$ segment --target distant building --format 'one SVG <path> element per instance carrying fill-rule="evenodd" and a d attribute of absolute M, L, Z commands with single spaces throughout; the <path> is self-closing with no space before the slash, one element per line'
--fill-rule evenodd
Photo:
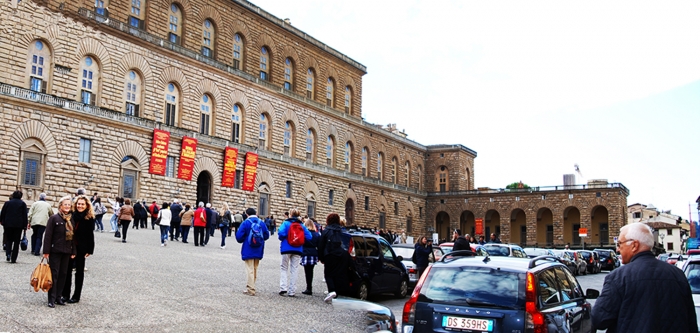
<path fill-rule="evenodd" d="M 671 214 L 671 211 L 661 211 L 651 204 L 647 205 L 636 203 L 628 206 L 628 219 L 629 223 L 641 222 L 650 225 L 655 231 L 656 241 L 664 246 L 667 252 L 681 252 L 683 242 L 687 239 L 690 229 L 690 225 L 688 220 L 683 220 L 681 216 Z M 663 239 L 660 235 L 664 235 Z"/>

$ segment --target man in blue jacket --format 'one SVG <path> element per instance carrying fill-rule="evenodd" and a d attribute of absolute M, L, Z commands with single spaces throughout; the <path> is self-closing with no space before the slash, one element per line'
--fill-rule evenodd
<path fill-rule="evenodd" d="M 303 240 L 299 246 L 294 246 L 289 243 L 290 230 L 293 224 L 298 224 L 304 232 L 304 240 L 313 238 L 311 234 L 300 219 L 300 213 L 298 209 L 291 209 L 291 217 L 284 221 L 278 231 L 278 237 L 281 241 L 280 246 L 280 250 L 282 255 L 281 264 L 280 287 L 279 295 L 283 297 L 286 293 L 289 297 L 295 297 L 297 273 L 297 269 L 300 265 L 301 257 L 303 253 Z M 289 282 L 289 289 L 287 285 L 288 280 L 287 276 L 288 270 L 290 275 Z M 298 226 L 293 227 L 298 229 Z"/>
<path fill-rule="evenodd" d="M 238 243 L 242 243 L 241 252 L 242 259 L 245 263 L 247 278 L 246 290 L 243 293 L 254 297 L 256 293 L 255 285 L 259 262 L 263 258 L 264 250 L 264 242 L 256 247 L 250 245 L 251 239 L 250 235 L 254 223 L 257 229 L 258 227 L 264 240 L 269 239 L 269 233 L 263 221 L 256 216 L 256 210 L 253 208 L 249 208 L 245 211 L 248 217 L 236 231 L 236 239 Z"/>

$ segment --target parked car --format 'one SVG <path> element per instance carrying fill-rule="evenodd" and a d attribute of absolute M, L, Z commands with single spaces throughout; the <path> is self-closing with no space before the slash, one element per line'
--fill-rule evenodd
<path fill-rule="evenodd" d="M 576 264 L 577 270 L 574 275 L 586 275 L 587 273 L 587 265 L 585 261 L 580 257 L 577 251 L 569 250 L 565 250 L 573 259 L 573 260 Z"/>
<path fill-rule="evenodd" d="M 533 258 L 539 256 L 545 255 L 556 256 L 552 250 L 551 249 L 535 248 L 523 248 L 524 251 L 529 258 Z"/>
<path fill-rule="evenodd" d="M 370 233 L 355 232 L 351 234 L 345 232 L 343 242 L 347 248 L 353 260 L 359 276 L 359 280 L 351 286 L 354 296 L 362 300 L 365 300 L 372 295 L 386 293 L 393 293 L 396 297 L 403 298 L 408 294 L 408 288 L 409 278 L 407 270 L 403 263 L 403 257 L 395 254 L 390 244 L 382 237 L 378 235 Z"/>
<path fill-rule="evenodd" d="M 454 244 L 453 242 L 444 242 L 439 245 L 439 246 L 443 251 L 444 254 L 448 254 L 448 253 L 452 252 Z M 479 249 L 483 246 L 476 243 L 470 243 L 471 250 L 476 253 L 480 256 L 484 256 L 483 252 Z"/>
<path fill-rule="evenodd" d="M 666 262 L 670 264 L 675 265 L 679 259 L 681 259 L 681 255 L 676 253 L 669 253 L 669 257 L 666 260 Z"/>
<path fill-rule="evenodd" d="M 658 260 L 665 261 L 668 259 L 669 255 L 668 253 L 661 253 L 663 254 L 659 254 L 657 257 Z"/>
<path fill-rule="evenodd" d="M 397 333 L 397 321 L 392 311 L 387 307 L 378 304 L 356 299 L 341 297 L 339 297 L 333 300 L 333 310 L 341 312 L 357 311 L 364 312 L 366 328 L 364 332 L 385 332 Z"/>
<path fill-rule="evenodd" d="M 412 261 L 412 256 L 415 249 L 415 244 L 393 244 L 392 247 L 396 255 L 403 257 L 402 263 L 403 263 L 407 270 L 409 278 L 409 287 L 414 287 L 420 277 L 417 274 L 417 270 L 414 263 Z M 437 246 L 433 246 L 433 252 L 429 258 L 430 264 L 441 259 L 443 255 L 443 250 Z"/>
<path fill-rule="evenodd" d="M 600 255 L 601 269 L 604 270 L 609 270 L 611 271 L 620 265 L 619 260 L 615 251 L 608 249 L 593 249 Z"/>
<path fill-rule="evenodd" d="M 578 275 L 578 265 L 574 260 L 569 251 L 561 250 L 552 250 L 552 251 L 559 260 L 569 269 L 572 274 L 577 275 Z"/>
<path fill-rule="evenodd" d="M 601 265 L 598 252 L 586 250 L 579 250 L 575 252 L 577 252 L 582 259 L 583 259 L 587 266 L 587 272 L 594 274 L 601 272 Z"/>
<path fill-rule="evenodd" d="M 542 256 L 527 260 L 509 257 L 448 256 L 429 267 L 419 281 L 410 298 L 404 305 L 402 318 L 403 332 L 407 333 L 460 331 L 465 332 L 545 332 L 553 333 L 566 332 L 591 332 L 591 305 L 587 300 L 599 297 L 599 291 L 590 289 L 584 294 L 578 281 L 565 266 L 552 256 Z M 456 281 L 469 281 L 469 283 L 453 283 Z"/>
<path fill-rule="evenodd" d="M 686 259 L 683 269 L 685 275 L 689 282 L 695 307 L 695 310 L 697 319 L 698 327 L 700 327 L 700 257 L 695 256 L 691 256 L 687 261 Z"/>
<path fill-rule="evenodd" d="M 490 256 L 507 256 L 519 258 L 527 258 L 527 255 L 519 245 L 509 244 L 489 243 L 481 246 L 481 250 L 485 251 Z"/>

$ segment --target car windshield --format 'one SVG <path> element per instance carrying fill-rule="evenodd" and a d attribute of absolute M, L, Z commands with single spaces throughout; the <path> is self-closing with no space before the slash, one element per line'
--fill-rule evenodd
<path fill-rule="evenodd" d="M 452 252 L 453 246 L 449 245 L 450 246 L 442 245 L 440 247 L 443 251 L 446 254 Z"/>
<path fill-rule="evenodd" d="M 413 254 L 414 250 L 413 248 L 399 247 L 393 247 L 394 252 L 397 256 L 401 256 L 406 260 L 410 260 Z"/>
<path fill-rule="evenodd" d="M 484 246 L 483 245 L 482 250 L 486 251 L 490 256 L 509 256 L 510 254 L 509 248 L 504 246 Z"/>
<path fill-rule="evenodd" d="M 422 298 L 426 301 L 443 303 L 464 304 L 482 307 L 486 306 L 511 308 L 520 307 L 524 304 L 524 289 L 525 273 L 507 272 L 495 269 L 472 267 L 441 267 L 432 269 L 421 291 Z"/>
<path fill-rule="evenodd" d="M 604 251 L 598 251 L 599 254 L 601 258 L 608 258 L 610 256 L 610 252 Z"/>
<path fill-rule="evenodd" d="M 545 255 L 549 255 L 549 251 L 545 249 L 533 248 L 525 248 L 524 250 L 528 255 L 539 256 Z"/>
<path fill-rule="evenodd" d="M 700 262 L 692 262 L 686 266 L 685 270 L 685 274 L 687 278 L 693 294 L 700 294 Z"/>

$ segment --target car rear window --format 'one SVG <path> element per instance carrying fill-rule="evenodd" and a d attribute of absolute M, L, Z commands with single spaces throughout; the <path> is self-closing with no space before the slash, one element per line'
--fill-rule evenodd
<path fill-rule="evenodd" d="M 604 251 L 598 251 L 598 252 L 600 256 L 600 257 L 604 258 L 608 258 L 610 256 L 610 252 Z"/>
<path fill-rule="evenodd" d="M 524 303 L 525 273 L 508 272 L 503 270 L 479 267 L 433 267 L 421 290 L 421 294 L 426 301 L 483 307 L 493 306 L 500 307 L 522 307 Z"/>
<path fill-rule="evenodd" d="M 508 247 L 500 246 L 485 246 L 481 248 L 486 251 L 490 256 L 509 256 L 510 252 Z"/>
<path fill-rule="evenodd" d="M 413 248 L 397 247 L 393 247 L 393 249 L 395 253 L 397 256 L 401 256 L 405 259 L 409 259 L 412 257 L 414 250 Z"/>
<path fill-rule="evenodd" d="M 687 278 L 691 288 L 692 293 L 696 294 L 700 294 L 700 263 L 689 263 L 685 269 L 685 274 Z"/>

